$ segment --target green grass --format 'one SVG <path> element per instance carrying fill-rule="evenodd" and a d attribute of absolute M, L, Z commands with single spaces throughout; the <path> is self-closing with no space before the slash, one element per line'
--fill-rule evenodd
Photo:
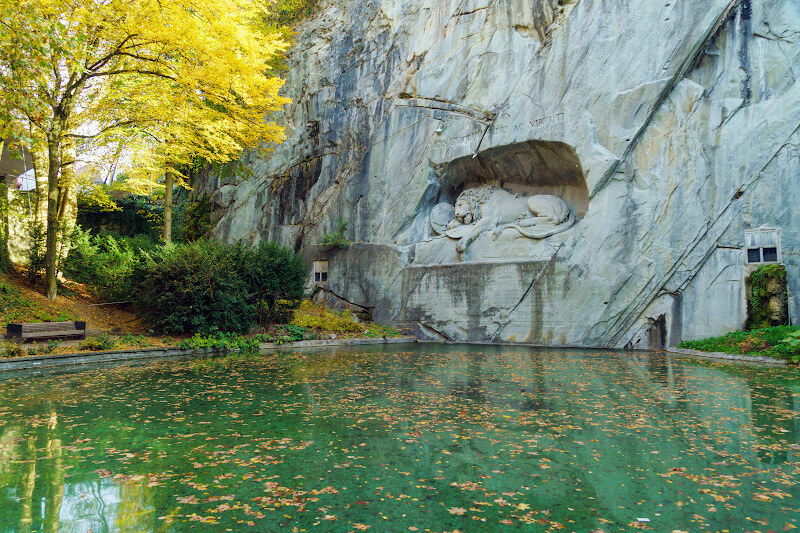
<path fill-rule="evenodd" d="M 117 346 L 117 340 L 102 332 L 101 334 L 89 337 L 84 340 L 79 344 L 78 349 L 82 351 L 94 351 L 111 350 Z"/>
<path fill-rule="evenodd" d="M 796 339 L 800 338 L 800 326 L 775 326 L 756 330 L 731 332 L 723 336 L 691 341 L 683 341 L 677 346 L 680 348 L 711 352 L 774 357 L 788 360 L 792 362 L 800 362 L 800 349 L 797 344 Z"/>
<path fill-rule="evenodd" d="M 7 278 L 0 277 L 0 321 L 4 329 L 8 323 L 54 322 L 76 320 L 75 316 L 67 312 L 49 310 L 39 303 L 28 298 L 11 282 Z"/>

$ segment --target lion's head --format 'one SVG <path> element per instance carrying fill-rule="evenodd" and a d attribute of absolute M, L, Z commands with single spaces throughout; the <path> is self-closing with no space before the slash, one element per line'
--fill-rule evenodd
<path fill-rule="evenodd" d="M 455 204 L 455 217 L 461 223 L 467 225 L 478 221 L 481 217 L 481 205 L 487 201 L 490 191 L 488 187 L 478 187 L 463 191 L 458 197 Z"/>

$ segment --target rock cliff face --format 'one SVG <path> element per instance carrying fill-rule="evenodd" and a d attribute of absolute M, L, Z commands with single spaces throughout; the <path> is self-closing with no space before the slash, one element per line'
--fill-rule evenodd
<path fill-rule="evenodd" d="M 800 4 L 794 0 L 702 0 L 693 2 L 546 0 L 322 0 L 319 12 L 301 27 L 285 92 L 294 101 L 286 110 L 287 141 L 266 159 L 245 159 L 254 176 L 242 183 L 212 177 L 202 186 L 213 195 L 217 218 L 214 234 L 225 241 L 279 240 L 315 259 L 329 260 L 325 294 L 370 310 L 378 321 L 412 328 L 431 337 L 617 347 L 660 347 L 741 327 L 746 319 L 745 280 L 748 270 L 744 231 L 765 226 L 779 230 L 781 260 L 788 268 L 790 316 L 796 324 L 800 314 Z M 554 235 L 531 239 L 495 223 L 474 232 L 464 250 L 457 239 L 437 234 L 430 214 L 438 204 L 454 204 L 462 192 L 486 185 L 525 196 L 555 195 L 567 204 L 576 223 Z M 348 238 L 357 242 L 350 249 L 325 253 L 316 246 L 341 218 L 349 222 Z M 536 213 L 524 212 L 518 218 L 537 223 Z M 438 207 L 433 220 L 447 211 Z"/>

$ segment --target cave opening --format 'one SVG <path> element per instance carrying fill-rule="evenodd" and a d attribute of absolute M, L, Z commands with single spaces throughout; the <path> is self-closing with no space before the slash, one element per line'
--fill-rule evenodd
<path fill-rule="evenodd" d="M 493 185 L 522 196 L 541 195 L 553 195 L 562 198 L 571 208 L 578 221 L 585 216 L 589 205 L 589 192 L 580 162 L 573 148 L 564 143 L 553 141 L 527 141 L 483 150 L 476 155 L 461 157 L 433 167 L 440 185 L 438 201 L 452 204 L 463 190 L 483 185 Z"/>

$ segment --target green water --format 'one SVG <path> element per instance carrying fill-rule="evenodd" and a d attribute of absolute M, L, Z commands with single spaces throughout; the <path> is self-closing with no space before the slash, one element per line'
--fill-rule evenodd
<path fill-rule="evenodd" d="M 0 531 L 131 532 L 162 531 L 450 531 L 474 532 L 532 531 L 779 531 L 800 525 L 800 372 L 793 369 L 765 369 L 679 360 L 656 354 L 468 346 L 408 346 L 260 355 L 0 377 Z"/>

